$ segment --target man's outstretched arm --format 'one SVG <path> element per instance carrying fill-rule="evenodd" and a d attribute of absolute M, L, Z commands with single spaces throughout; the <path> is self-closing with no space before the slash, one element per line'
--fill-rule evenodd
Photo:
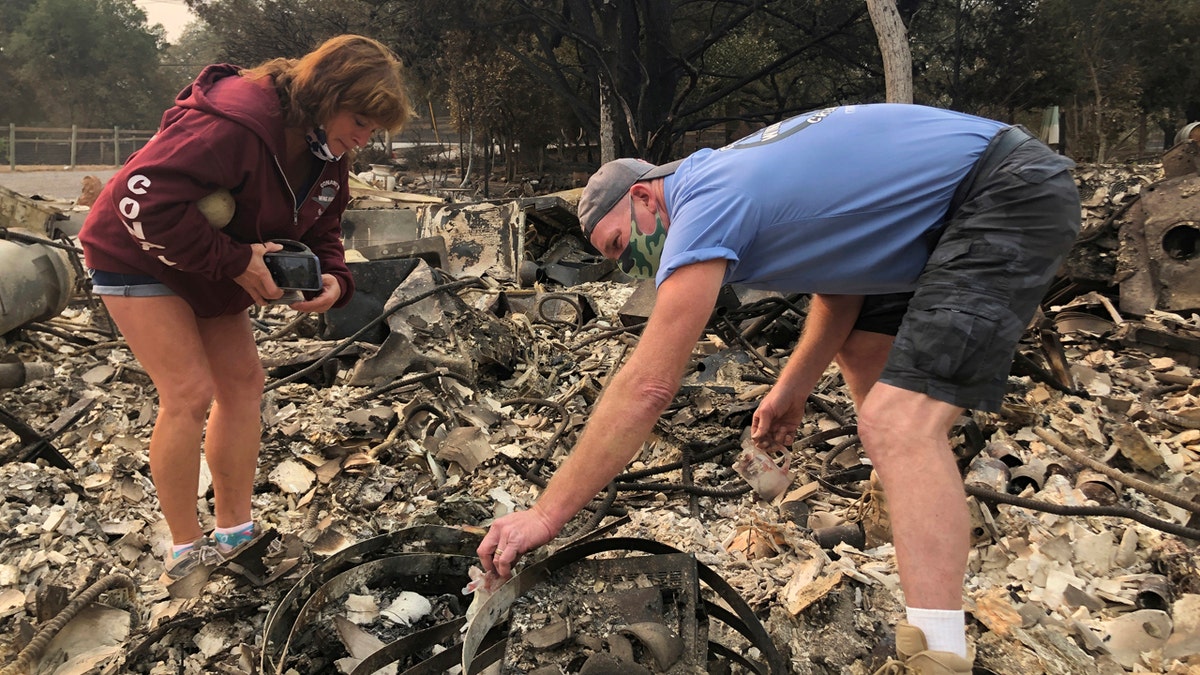
<path fill-rule="evenodd" d="M 602 395 L 580 439 L 531 510 L 511 513 L 495 521 L 477 550 L 484 570 L 507 579 L 517 558 L 552 539 L 569 520 L 622 471 L 641 448 L 657 420 L 674 397 L 694 347 L 712 313 L 724 276 L 726 261 L 722 259 L 688 265 L 676 271 L 658 287 L 654 309 L 638 346 Z"/>

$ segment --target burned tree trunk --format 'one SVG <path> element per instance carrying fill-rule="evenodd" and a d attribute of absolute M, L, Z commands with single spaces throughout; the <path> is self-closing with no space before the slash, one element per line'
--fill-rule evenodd
<path fill-rule="evenodd" d="M 907 39 L 906 29 L 897 9 L 895 0 L 867 0 L 868 9 L 876 32 L 884 67 L 887 103 L 912 103 L 913 98 L 911 63 L 911 55 Z"/>

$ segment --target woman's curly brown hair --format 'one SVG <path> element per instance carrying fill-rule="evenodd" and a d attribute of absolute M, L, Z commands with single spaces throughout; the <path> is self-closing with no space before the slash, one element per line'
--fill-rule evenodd
<path fill-rule="evenodd" d="M 412 108 L 404 86 L 403 64 L 392 51 L 378 41 L 358 35 L 341 35 L 327 40 L 310 53 L 298 59 L 276 58 L 251 69 L 242 70 L 242 75 L 250 79 L 272 77 L 281 102 L 285 124 L 290 127 L 309 128 L 323 124 L 340 111 L 347 110 L 365 117 L 390 132 L 397 132 L 412 115 Z"/>

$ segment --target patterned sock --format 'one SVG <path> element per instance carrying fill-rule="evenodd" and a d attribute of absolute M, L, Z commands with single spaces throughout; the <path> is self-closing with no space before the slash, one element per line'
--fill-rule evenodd
<path fill-rule="evenodd" d="M 253 539 L 254 535 L 254 524 L 252 520 L 247 522 L 233 527 L 222 528 L 220 527 L 214 529 L 213 536 L 218 545 L 218 549 L 223 553 L 227 553 L 240 545 Z"/>
<path fill-rule="evenodd" d="M 925 636 L 929 650 L 954 653 L 964 658 L 968 655 L 965 634 L 965 618 L 963 610 L 944 610 L 906 607 L 906 619 L 908 623 L 922 630 Z"/>
<path fill-rule="evenodd" d="M 195 542 L 190 542 L 190 543 L 179 545 L 173 545 L 171 551 L 171 556 L 172 560 L 176 560 L 187 552 L 194 548 Z"/>

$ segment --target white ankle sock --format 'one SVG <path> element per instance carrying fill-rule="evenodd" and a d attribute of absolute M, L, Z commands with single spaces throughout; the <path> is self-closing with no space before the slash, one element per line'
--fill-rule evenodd
<path fill-rule="evenodd" d="M 929 650 L 955 653 L 964 658 L 968 657 L 965 633 L 965 618 L 963 610 L 943 610 L 906 607 L 906 619 L 909 624 L 921 629 L 925 636 Z"/>

